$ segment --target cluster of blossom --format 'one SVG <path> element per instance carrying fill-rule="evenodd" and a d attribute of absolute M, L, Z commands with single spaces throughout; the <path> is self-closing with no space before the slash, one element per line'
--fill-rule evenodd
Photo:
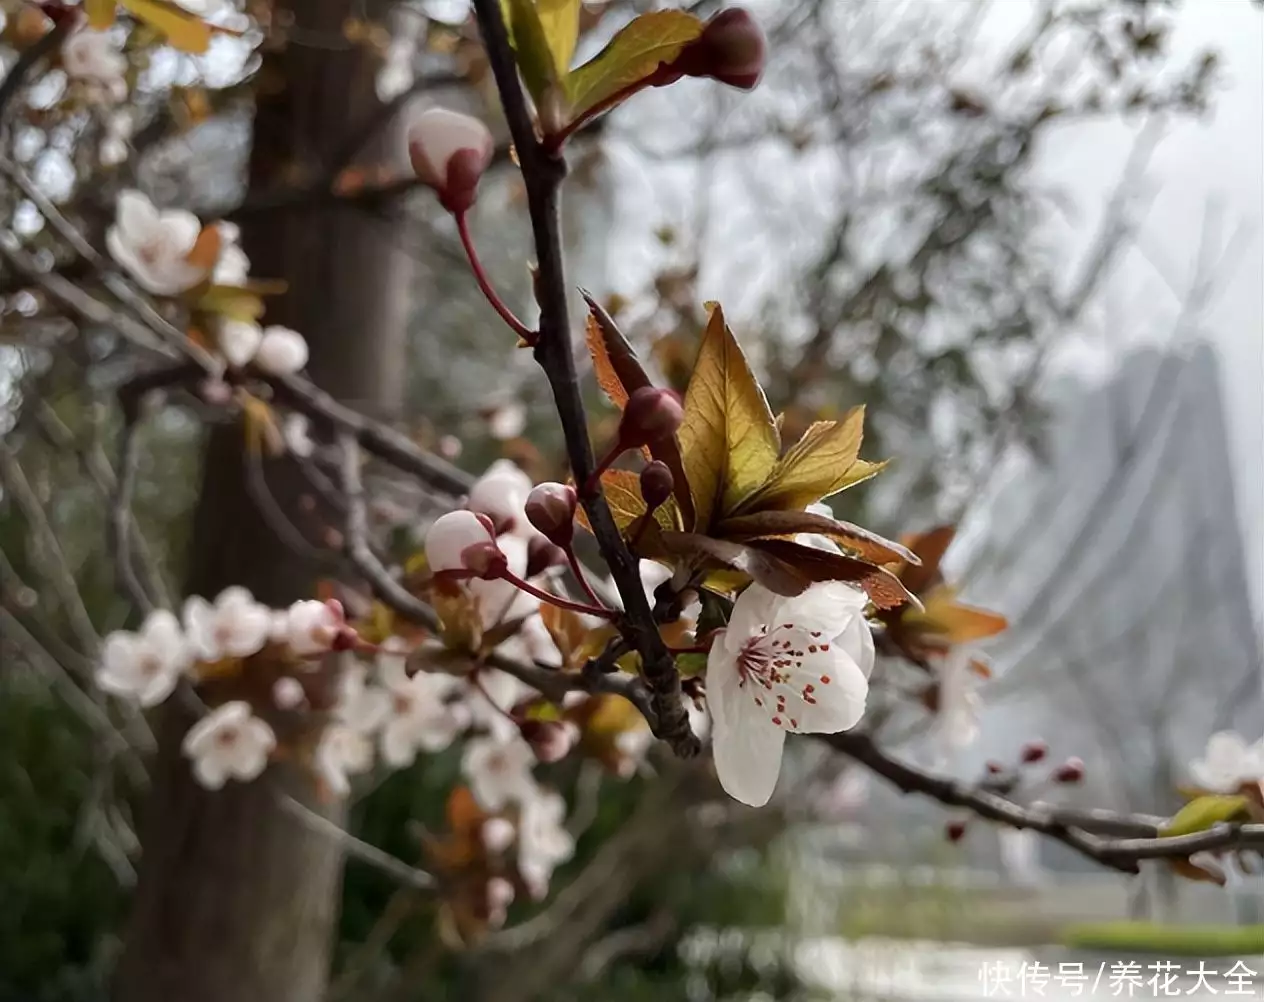
<path fill-rule="evenodd" d="M 195 253 L 205 229 L 193 213 L 179 209 L 160 210 L 140 191 L 124 190 L 118 196 L 115 222 L 106 233 L 106 244 L 112 257 L 145 290 L 157 296 L 177 296 L 208 282 L 214 286 L 243 287 L 248 282 L 250 262 L 239 243 L 240 233 L 238 226 L 223 221 L 213 224 L 218 252 L 212 262 L 195 260 Z M 257 370 L 277 377 L 301 371 L 308 361 L 308 345 L 300 333 L 279 325 L 263 327 L 251 321 L 217 316 L 214 332 L 219 353 L 230 366 L 238 369 L 252 364 Z"/>
<path fill-rule="evenodd" d="M 1210 793 L 1236 794 L 1245 786 L 1258 785 L 1264 782 L 1264 737 L 1251 744 L 1234 731 L 1220 731 L 1211 736 L 1202 757 L 1192 761 L 1189 769 L 1191 777 L 1198 786 Z"/>

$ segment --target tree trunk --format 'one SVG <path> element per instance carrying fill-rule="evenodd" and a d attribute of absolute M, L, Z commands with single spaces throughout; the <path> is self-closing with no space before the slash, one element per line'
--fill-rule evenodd
<path fill-rule="evenodd" d="M 142 839 L 144 851 L 134 910 L 118 972 L 119 1002 L 316 1002 L 324 996 L 337 917 L 341 875 L 340 847 L 278 806 L 285 793 L 316 809 L 306 777 L 275 766 L 259 781 L 210 793 L 196 785 L 179 747 L 192 715 L 173 699 L 165 709 Z M 384 411 L 398 398 L 403 382 L 406 266 L 384 222 L 350 206 L 321 205 L 243 217 L 244 242 L 255 276 L 287 280 L 289 293 L 270 301 L 267 322 L 289 325 L 306 335 L 311 348 L 310 376 L 342 400 Z M 262 69 L 250 171 L 250 192 L 273 191 L 300 172 L 312 178 L 332 166 L 379 109 L 373 89 L 374 61 L 363 51 L 296 45 L 267 55 Z M 260 515 L 249 493 L 239 425 L 214 428 L 207 441 L 187 591 L 211 597 L 230 584 L 245 584 L 261 600 L 278 606 L 311 594 L 314 578 L 330 569 L 288 549 Z M 278 3 L 308 37 L 339 38 L 348 6 L 341 0 L 287 0 Z M 294 470 L 269 460 L 269 482 L 281 508 L 292 513 L 299 487 Z"/>

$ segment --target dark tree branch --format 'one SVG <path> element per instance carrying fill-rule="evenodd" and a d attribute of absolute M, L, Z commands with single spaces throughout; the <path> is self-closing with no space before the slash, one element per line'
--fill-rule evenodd
<path fill-rule="evenodd" d="M 562 155 L 548 153 L 537 140 L 534 124 L 518 79 L 518 72 L 498 0 L 474 0 L 474 8 L 523 174 L 538 261 L 536 291 L 540 308 L 539 337 L 533 351 L 549 382 L 556 405 L 575 482 L 581 486 L 589 482 L 595 463 L 573 354 L 559 217 L 560 188 L 567 169 Z M 661 638 L 641 583 L 637 559 L 630 553 L 616 525 L 601 490 L 581 498 L 597 544 L 621 595 L 626 613 L 619 625 L 624 638 L 640 655 L 643 675 L 650 691 L 656 720 L 655 734 L 683 757 L 695 756 L 701 747 L 690 727 L 673 658 Z"/>
<path fill-rule="evenodd" d="M 74 25 L 75 17 L 66 17 L 20 55 L 10 70 L 0 82 L 0 127 L 4 124 L 11 103 L 26 82 L 26 78 L 38 63 L 57 48 Z"/>

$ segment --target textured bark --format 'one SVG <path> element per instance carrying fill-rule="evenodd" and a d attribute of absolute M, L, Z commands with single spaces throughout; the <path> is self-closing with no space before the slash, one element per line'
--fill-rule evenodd
<path fill-rule="evenodd" d="M 277 807 L 283 791 L 310 803 L 310 784 L 302 777 L 274 766 L 263 780 L 210 793 L 195 785 L 179 747 L 191 716 L 172 701 L 165 713 L 142 837 L 144 852 L 134 910 L 117 976 L 119 1002 L 319 1002 L 325 991 L 340 891 L 341 857 L 336 845 Z M 351 207 L 324 205 L 263 214 L 243 221 L 244 241 L 255 276 L 286 279 L 288 295 L 271 302 L 266 322 L 290 325 L 307 336 L 313 353 L 308 371 L 319 384 L 341 399 L 382 412 L 397 398 L 403 381 L 404 265 L 386 224 Z M 362 52 L 295 46 L 267 56 L 263 69 L 250 168 L 251 191 L 272 191 L 299 169 L 318 176 L 376 112 L 372 63 Z M 287 549 L 261 517 L 248 493 L 240 427 L 215 428 L 208 438 L 187 591 L 212 596 L 230 583 L 246 584 L 261 600 L 279 605 L 310 594 L 314 577 L 329 572 Z M 303 32 L 337 38 L 348 8 L 343 0 L 286 0 Z M 298 486 L 292 471 L 281 467 L 268 479 L 281 506 L 290 512 Z"/>

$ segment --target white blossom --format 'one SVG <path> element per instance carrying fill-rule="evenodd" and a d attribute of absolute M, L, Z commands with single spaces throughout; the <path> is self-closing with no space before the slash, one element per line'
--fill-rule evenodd
<path fill-rule="evenodd" d="M 292 652 L 303 658 L 329 651 L 345 625 L 341 609 L 338 605 L 316 600 L 301 600 L 292 604 L 287 613 L 286 641 Z"/>
<path fill-rule="evenodd" d="M 303 685 L 299 680 L 291 676 L 282 676 L 273 683 L 272 694 L 274 704 L 281 710 L 295 710 L 306 702 L 306 695 Z"/>
<path fill-rule="evenodd" d="M 121 48 L 121 40 L 112 32 L 82 27 L 70 35 L 62 44 L 62 65 L 68 77 L 86 84 L 95 96 L 116 103 L 126 99 L 128 90 L 125 75 L 129 64 Z"/>
<path fill-rule="evenodd" d="M 384 60 L 375 77 L 375 88 L 379 99 L 384 103 L 388 103 L 407 92 L 413 85 L 415 78 L 413 65 L 417 50 L 417 41 L 410 37 L 395 37 L 388 45 L 384 54 Z"/>
<path fill-rule="evenodd" d="M 212 274 L 212 284 L 223 286 L 242 287 L 247 283 L 250 269 L 250 260 L 240 245 L 240 229 L 235 223 L 220 221 L 215 225 L 221 239 L 221 247 L 217 261 Z"/>
<path fill-rule="evenodd" d="M 529 616 L 539 608 L 540 600 L 530 595 L 508 580 L 473 578 L 465 582 L 478 610 L 483 628 L 487 629 L 499 623 Z M 528 544 L 519 536 L 503 535 L 497 538 L 497 546 L 505 557 L 508 571 L 519 578 L 525 576 L 528 560 Z"/>
<path fill-rule="evenodd" d="M 394 768 L 403 768 L 413 764 L 418 750 L 437 752 L 447 749 L 469 722 L 465 706 L 448 700 L 460 683 L 451 676 L 436 673 L 420 672 L 407 676 L 402 655 L 384 654 L 378 657 L 379 677 L 387 689 L 388 703 L 387 717 L 381 735 L 381 753 L 384 760 Z"/>
<path fill-rule="evenodd" d="M 134 699 L 147 708 L 167 699 L 191 661 L 188 645 L 175 615 L 166 610 L 155 610 L 148 615 L 138 632 L 116 631 L 107 636 L 103 645 L 101 663 L 96 672 L 96 684 L 104 691 Z"/>
<path fill-rule="evenodd" d="M 490 436 L 500 442 L 516 438 L 522 435 L 526 426 L 527 413 L 523 403 L 516 401 L 493 407 L 487 416 L 487 429 Z"/>
<path fill-rule="evenodd" d="M 517 833 L 513 823 L 502 817 L 492 817 L 483 822 L 480 832 L 484 847 L 493 854 L 501 854 L 512 845 L 516 838 Z"/>
<path fill-rule="evenodd" d="M 845 583 L 829 582 L 812 585 L 799 596 L 785 599 L 754 583 L 737 598 L 728 627 L 715 640 L 708 658 L 706 690 L 713 723 L 714 759 L 721 784 L 732 797 L 751 806 L 761 806 L 769 800 L 777 782 L 786 732 L 833 733 L 854 727 L 863 715 L 874 657 L 873 641 L 863 611 L 867 600 L 863 592 Z"/>
<path fill-rule="evenodd" d="M 1233 731 L 1221 731 L 1212 735 L 1209 739 L 1203 756 L 1191 762 L 1189 770 L 1194 782 L 1209 792 L 1236 793 L 1243 784 L 1264 781 L 1264 739 L 1249 745 L 1242 736 Z"/>
<path fill-rule="evenodd" d="M 493 877 L 488 882 L 486 887 L 488 919 L 488 923 L 491 928 L 499 928 L 504 925 L 507 918 L 509 905 L 513 902 L 515 895 L 514 885 L 503 877 Z"/>
<path fill-rule="evenodd" d="M 188 256 L 193 249 L 201 232 L 201 226 L 196 216 L 184 210 L 175 209 L 161 211 L 141 192 L 129 189 L 119 193 L 116 209 L 116 222 L 107 230 L 106 243 L 111 255 L 146 291 L 158 296 L 175 296 L 202 282 L 207 276 L 207 270 L 189 261 Z"/>
<path fill-rule="evenodd" d="M 186 633 L 195 657 L 211 663 L 226 658 L 243 658 L 257 653 L 270 639 L 273 623 L 273 610 L 255 601 L 247 589 L 233 585 L 220 593 L 213 604 L 198 595 L 186 599 L 183 612 Z"/>
<path fill-rule="evenodd" d="M 554 791 L 539 790 L 522 803 L 519 821 L 519 869 L 534 897 L 541 898 L 547 893 L 549 881 L 556 866 L 573 857 L 575 846 L 574 839 L 565 827 L 566 804 L 564 798 Z"/>
<path fill-rule="evenodd" d="M 250 321 L 225 318 L 219 321 L 216 328 L 216 336 L 219 350 L 227 362 L 235 368 L 243 368 L 254 360 L 263 337 L 262 327 Z"/>
<path fill-rule="evenodd" d="M 250 703 L 238 700 L 220 706 L 190 728 L 182 743 L 183 753 L 193 760 L 193 772 L 199 783 L 209 789 L 220 789 L 230 777 L 245 782 L 256 778 L 264 771 L 270 754 L 276 744 L 275 734 L 267 723 L 253 714 Z"/>
<path fill-rule="evenodd" d="M 523 470 L 511 461 L 502 459 L 494 462 L 472 486 L 467 501 L 467 507 L 472 511 L 485 514 L 490 517 L 499 531 L 525 533 L 529 536 L 535 532 L 526 519 L 525 504 L 533 486 L 531 479 Z"/>
<path fill-rule="evenodd" d="M 518 727 L 505 713 L 535 691 L 515 677 L 503 672 L 492 669 L 479 671 L 478 685 L 467 685 L 465 698 L 462 705 L 470 723 L 487 732 L 495 741 L 509 741 L 518 737 Z"/>
<path fill-rule="evenodd" d="M 486 525 L 471 511 L 453 511 L 440 516 L 428 530 L 425 541 L 426 558 L 431 571 L 436 572 L 463 570 L 468 569 L 464 553 L 469 547 L 494 541 Z"/>
<path fill-rule="evenodd" d="M 351 791 L 349 776 L 363 774 L 371 769 L 373 762 L 373 744 L 370 737 L 344 724 L 335 723 L 326 727 L 314 752 L 315 770 L 331 794 L 338 797 L 344 797 Z"/>
<path fill-rule="evenodd" d="M 307 364 L 309 353 L 307 342 L 301 334 L 289 328 L 278 325 L 273 325 L 263 329 L 260 344 L 253 360 L 255 365 L 264 372 L 276 376 L 292 375 L 300 371 Z"/>
<path fill-rule="evenodd" d="M 531 771 L 536 759 L 531 747 L 518 736 L 503 741 L 490 736 L 469 740 L 466 745 L 462 761 L 462 770 L 478 803 L 486 810 L 497 811 L 514 802 L 521 803 L 534 798 L 537 793 L 537 787 Z"/>
<path fill-rule="evenodd" d="M 127 161 L 129 154 L 129 142 L 134 130 L 134 121 L 131 111 L 125 107 L 112 111 L 104 117 L 104 132 L 99 145 L 98 156 L 102 166 L 109 167 L 117 166 Z"/>
<path fill-rule="evenodd" d="M 283 420 L 281 430 L 283 440 L 288 451 L 293 455 L 302 458 L 310 457 L 314 453 L 315 445 L 310 433 L 311 424 L 307 415 L 296 412 L 290 412 Z"/>
<path fill-rule="evenodd" d="M 368 684 L 368 668 L 357 662 L 351 664 L 344 669 L 340 678 L 338 699 L 333 709 L 333 715 L 340 723 L 365 736 L 375 734 L 386 721 L 391 711 L 390 696 L 387 690 L 381 686 Z"/>

